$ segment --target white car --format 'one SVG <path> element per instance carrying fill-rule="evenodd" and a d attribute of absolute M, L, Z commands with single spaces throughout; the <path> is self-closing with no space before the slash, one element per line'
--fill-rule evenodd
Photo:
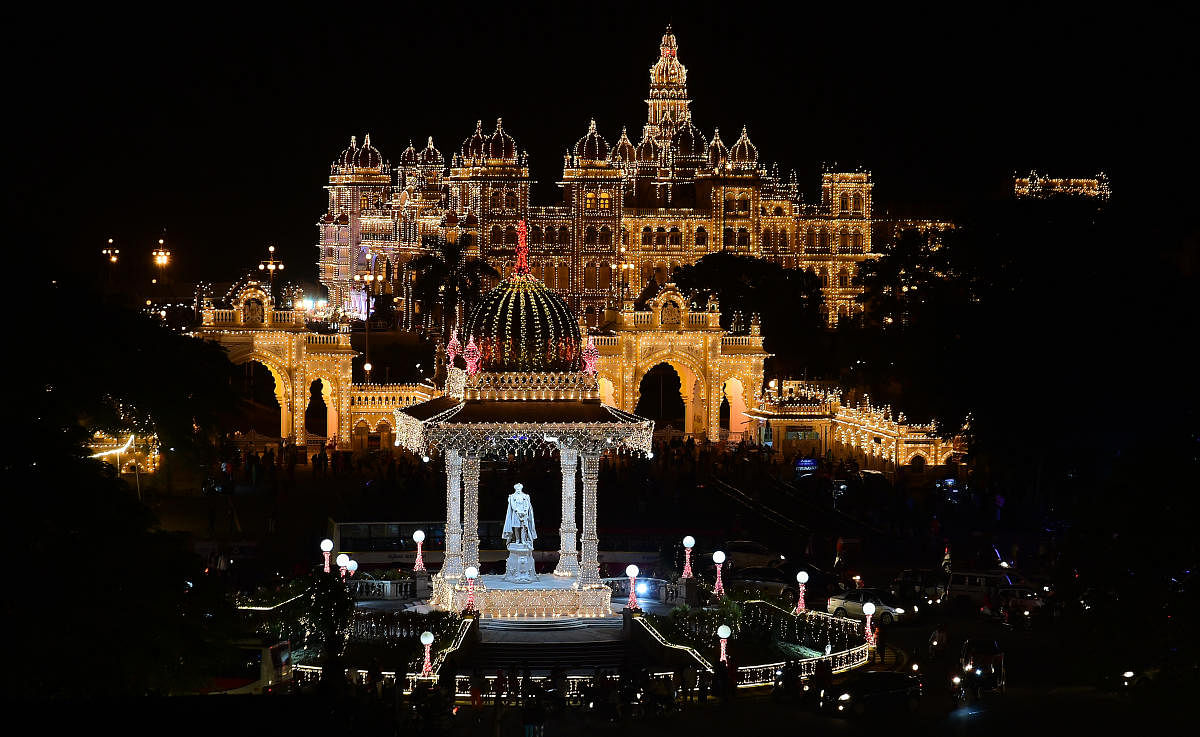
<path fill-rule="evenodd" d="M 827 612 L 836 616 L 860 619 L 865 619 L 862 606 L 869 601 L 875 605 L 874 621 L 880 624 L 887 625 L 905 618 L 913 613 L 901 606 L 899 600 L 887 592 L 874 589 L 854 589 L 829 596 L 827 607 Z"/>

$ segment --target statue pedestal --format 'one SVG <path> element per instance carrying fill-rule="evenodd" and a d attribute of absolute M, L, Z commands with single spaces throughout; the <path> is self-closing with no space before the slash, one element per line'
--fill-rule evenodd
<path fill-rule="evenodd" d="M 527 542 L 513 542 L 506 545 L 509 553 L 506 563 L 506 569 L 502 580 L 512 583 L 535 583 L 538 579 L 532 555 L 533 545 Z"/>

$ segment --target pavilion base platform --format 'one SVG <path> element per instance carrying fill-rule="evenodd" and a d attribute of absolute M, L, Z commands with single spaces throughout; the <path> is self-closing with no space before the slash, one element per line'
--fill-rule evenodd
<path fill-rule="evenodd" d="M 614 617 L 611 605 L 611 589 L 604 584 L 580 589 L 574 577 L 560 577 L 549 574 L 540 574 L 533 583 L 516 583 L 505 581 L 503 575 L 484 575 L 475 580 L 474 606 L 482 618 L 501 619 L 537 619 Z M 445 579 L 437 575 L 433 577 L 433 595 L 431 605 L 440 609 L 457 612 L 465 609 L 469 593 L 467 582 L 459 578 Z"/>

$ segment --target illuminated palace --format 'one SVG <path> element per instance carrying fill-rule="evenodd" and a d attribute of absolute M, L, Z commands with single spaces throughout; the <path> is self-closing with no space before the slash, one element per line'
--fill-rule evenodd
<path fill-rule="evenodd" d="M 434 234 L 453 240 L 465 233 L 472 235 L 470 256 L 484 257 L 506 276 L 511 273 L 519 221 L 528 222 L 532 273 L 565 299 L 590 327 L 602 321 L 604 309 L 636 296 L 651 278 L 664 285 L 672 271 L 718 249 L 765 258 L 787 267 L 808 268 L 822 276 L 830 322 L 856 309 L 850 280 L 856 265 L 872 253 L 872 178 L 868 171 L 824 171 L 818 203 L 803 200 L 794 171 L 784 182 L 777 167 L 764 164 L 745 126 L 725 139 L 717 128 L 708 136 L 693 122 L 687 90 L 687 70 L 679 59 L 676 38 L 668 27 L 651 71 L 647 119 L 636 142 L 624 128 L 613 144 L 601 135 L 594 120 L 563 160 L 561 204 L 533 205 L 528 157 L 499 119 L 493 128 L 480 123 L 447 160 L 430 137 L 420 150 L 410 144 L 391 165 L 366 135 L 360 146 L 355 137 L 332 164 L 328 187 L 328 211 L 319 221 L 320 281 L 329 291 L 330 305 L 350 314 L 363 314 L 367 292 L 392 295 L 402 307 L 404 329 L 427 327 L 430 313 L 413 299 L 413 275 L 405 266 L 423 251 L 422 238 Z"/>

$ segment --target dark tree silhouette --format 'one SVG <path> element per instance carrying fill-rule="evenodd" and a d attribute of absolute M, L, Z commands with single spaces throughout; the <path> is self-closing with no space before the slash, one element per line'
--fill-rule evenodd
<path fill-rule="evenodd" d="M 482 259 L 471 258 L 467 256 L 471 241 L 470 236 L 464 233 L 454 242 L 440 236 L 430 235 L 423 238 L 423 247 L 431 252 L 414 259 L 409 266 L 417 274 L 416 285 L 416 296 L 427 309 L 433 305 L 439 305 L 441 312 L 439 329 L 441 341 L 448 340 L 458 307 L 461 303 L 465 316 L 469 314 L 479 300 L 490 279 L 499 279 L 499 272 Z"/>

